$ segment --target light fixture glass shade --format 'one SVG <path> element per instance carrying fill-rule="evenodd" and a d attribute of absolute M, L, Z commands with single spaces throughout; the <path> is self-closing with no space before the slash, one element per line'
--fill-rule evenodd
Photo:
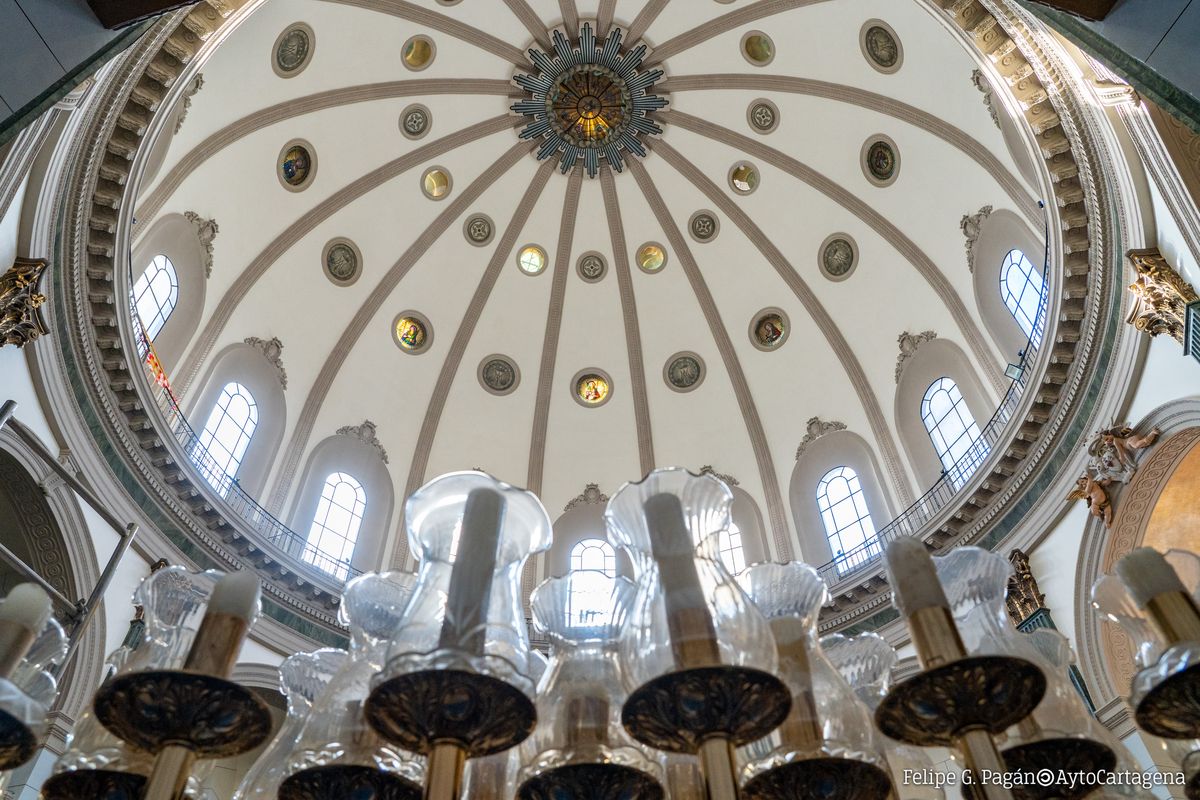
<path fill-rule="evenodd" d="M 872 714 L 889 690 L 892 670 L 896 662 L 896 652 L 882 637 L 874 633 L 865 633 L 850 637 L 835 633 L 820 638 L 820 642 L 827 658 L 839 671 L 858 697 Z M 872 730 L 876 748 L 881 749 L 888 764 L 893 786 L 904 786 L 904 800 L 945 800 L 945 793 L 935 780 L 923 781 L 911 781 L 911 775 L 934 775 L 934 763 L 927 750 L 894 740 L 877 731 L 872 723 Z"/>
<path fill-rule="evenodd" d="M 827 587 L 815 569 L 801 562 L 756 564 L 739 573 L 738 581 L 770 624 L 779 657 L 779 674 L 793 694 L 790 715 L 778 729 L 741 750 L 743 793 L 750 797 L 774 797 L 777 786 L 819 786 L 839 782 L 858 788 L 857 797 L 885 798 L 892 789 L 882 754 L 877 748 L 870 713 L 822 650 L 817 634 L 818 611 L 830 599 Z"/>
<path fill-rule="evenodd" d="M 133 596 L 133 604 L 143 610 L 146 632 L 140 644 L 133 651 L 122 645 L 105 660 L 108 679 L 140 670 L 168 670 L 182 667 L 204 614 L 212 590 L 224 573 L 214 570 L 193 573 L 181 566 L 171 566 L 153 572 L 140 583 Z M 84 796 L 83 787 L 93 788 L 98 785 L 117 787 L 136 796 L 153 766 L 153 755 L 128 746 L 105 728 L 95 716 L 93 707 L 90 703 L 75 725 L 65 751 L 54 764 L 51 776 L 43 787 L 43 796 L 54 799 Z M 210 761 L 200 761 L 188 784 L 193 795 L 211 767 Z"/>
<path fill-rule="evenodd" d="M 287 764 L 287 776 L 280 785 L 279 800 L 361 792 L 364 796 L 419 797 L 424 774 L 424 758 L 381 740 L 363 717 L 363 704 L 369 692 L 371 679 L 382 666 L 390 636 L 395 632 L 413 592 L 414 576 L 408 573 L 390 572 L 364 574 L 346 585 L 339 610 L 339 620 L 350 629 L 350 653 L 314 701 Z"/>
<path fill-rule="evenodd" d="M 1067 798 L 1087 796 L 1091 800 L 1103 800 L 1107 798 L 1149 798 L 1153 796 L 1130 782 L 1116 782 L 1108 786 L 1100 777 L 1102 773 L 1124 770 L 1137 771 L 1136 762 L 1120 742 L 1090 713 L 1069 676 L 1069 668 L 1074 659 L 1068 640 L 1058 631 L 1048 628 L 1039 628 L 1028 633 L 1012 632 L 1018 654 L 1041 667 L 1046 679 L 1046 691 L 1040 703 L 1027 719 L 1009 729 L 999 741 L 1006 765 L 1012 769 L 1035 774 L 1042 769 L 1062 770 L 1077 773 L 1079 780 L 1075 787 L 1066 787 L 1063 793 Z"/>
<path fill-rule="evenodd" d="M 533 682 L 530 677 L 528 634 L 520 591 L 521 570 L 526 558 L 550 547 L 551 521 L 535 494 L 506 484 L 480 472 L 456 472 L 433 479 L 409 498 L 404 509 L 411 551 L 420 561 L 413 595 L 390 644 L 386 666 L 378 684 L 391 677 L 429 669 L 456 668 L 501 679 L 532 698 Z"/>
<path fill-rule="evenodd" d="M 932 558 L 964 646 L 971 656 L 992 655 L 1018 655 L 1012 652 L 1015 631 L 1008 617 L 1005 602 L 1009 577 L 1012 573 L 1012 565 L 1002 555 L 977 547 L 957 547 L 946 555 Z"/>
<path fill-rule="evenodd" d="M 695 475 L 679 467 L 651 471 L 641 482 L 625 484 L 611 499 L 604 514 L 610 542 L 626 551 L 634 567 L 637 592 L 620 644 L 627 685 L 632 690 L 661 675 L 685 669 L 724 665 L 750 668 L 773 674 L 777 659 L 769 625 L 720 559 L 717 534 L 730 528 L 732 493 L 722 481 L 710 475 Z"/>
<path fill-rule="evenodd" d="M 1093 583 L 1091 594 L 1092 605 L 1106 622 L 1119 625 L 1131 640 L 1134 647 L 1136 665 L 1141 671 L 1167 661 L 1200 657 L 1200 652 L 1190 653 L 1195 647 L 1178 645 L 1171 647 L 1160 631 L 1155 627 L 1145 609 L 1138 603 L 1121 577 L 1115 572 L 1102 576 Z M 1182 584 L 1185 592 L 1196 602 L 1200 602 L 1200 556 L 1183 550 L 1171 549 L 1162 555 Z M 1143 684 L 1140 688 L 1142 694 L 1155 682 L 1153 674 L 1139 673 L 1135 680 L 1132 694 L 1138 694 L 1139 680 Z M 1164 660 L 1167 650 L 1175 651 Z"/>
<path fill-rule="evenodd" d="M 288 760 L 294 748 L 314 702 L 326 687 L 329 681 L 346 663 L 349 654 L 343 649 L 325 648 L 291 656 L 279 667 L 280 689 L 287 701 L 287 714 L 274 738 L 261 753 L 249 770 L 234 793 L 233 800 L 276 800 L 279 786 L 288 773 Z"/>
<path fill-rule="evenodd" d="M 547 579 L 534 590 L 531 601 L 535 629 L 551 641 L 550 663 L 537 689 L 538 726 L 520 747 L 522 766 L 518 779 L 518 797 L 529 799 L 576 794 L 581 786 L 603 784 L 612 788 L 625 787 L 618 795 L 645 798 L 661 792 L 662 765 L 622 727 L 621 711 L 625 696 L 621 665 L 617 651 L 618 637 L 634 595 L 633 584 L 626 578 L 612 578 L 599 571 L 575 570 L 562 577 Z"/>

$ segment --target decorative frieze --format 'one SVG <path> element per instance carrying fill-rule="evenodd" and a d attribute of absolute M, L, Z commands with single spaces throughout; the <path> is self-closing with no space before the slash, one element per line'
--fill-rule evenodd
<path fill-rule="evenodd" d="M 267 360 L 277 371 L 282 388 L 287 389 L 287 374 L 282 361 L 282 355 L 283 344 L 277 336 L 267 340 L 256 337 L 249 337 L 244 340 L 244 343 L 258 349 Z"/>
<path fill-rule="evenodd" d="M 1182 344 L 1184 339 L 1186 305 L 1200 300 L 1194 288 L 1174 269 L 1170 266 L 1157 247 L 1140 250 L 1131 250 L 1127 254 L 1138 277 L 1128 288 L 1134 297 L 1130 313 L 1126 321 L 1137 329 L 1153 337 L 1166 333 Z"/>
<path fill-rule="evenodd" d="M 184 91 L 182 99 L 182 107 L 175 124 L 174 133 L 178 134 L 182 127 L 191 107 L 191 98 L 197 94 L 204 84 L 204 78 L 202 73 L 198 73 L 195 77 L 188 85 Z"/>
<path fill-rule="evenodd" d="M 37 291 L 42 276 L 47 266 L 47 261 L 17 258 L 14 264 L 0 279 L 0 346 L 12 344 L 20 348 L 48 332 L 39 310 L 46 300 L 46 296 Z"/>
<path fill-rule="evenodd" d="M 937 338 L 937 332 L 929 330 L 916 334 L 906 331 L 899 335 L 898 339 L 899 351 L 895 371 L 895 380 L 898 385 L 905 363 L 915 355 L 921 345 Z"/>
<path fill-rule="evenodd" d="M 739 485 L 739 481 L 731 475 L 716 472 L 712 465 L 704 465 L 699 469 L 699 474 L 704 475 L 711 475 L 719 479 L 731 488 Z"/>
<path fill-rule="evenodd" d="M 988 218 L 993 210 L 993 205 L 985 205 L 975 214 L 963 216 L 960 222 L 960 229 L 966 238 L 965 247 L 969 272 L 974 273 L 975 260 L 973 248 L 981 233 L 984 220 Z"/>
<path fill-rule="evenodd" d="M 972 71 L 971 77 L 973 84 L 983 95 L 983 101 L 988 110 L 994 124 L 999 128 L 1000 126 L 1000 118 L 995 105 L 995 101 L 992 88 L 985 75 L 979 68 Z"/>
<path fill-rule="evenodd" d="M 819 417 L 813 416 L 806 422 L 806 433 L 799 445 L 796 452 L 796 459 L 799 460 L 808 447 L 820 437 L 836 431 L 846 430 L 847 426 L 843 423 L 838 421 L 822 421 Z"/>
<path fill-rule="evenodd" d="M 378 451 L 380 458 L 385 464 L 389 463 L 388 455 L 377 436 L 377 425 L 368 419 L 359 425 L 355 426 L 344 426 L 337 429 L 336 435 L 349 436 Z"/>
<path fill-rule="evenodd" d="M 598 484 L 594 483 L 588 483 L 582 493 L 571 500 L 564 506 L 564 513 L 583 505 L 596 505 L 605 503 L 609 500 L 608 496 L 600 491 Z"/>
<path fill-rule="evenodd" d="M 205 277 L 211 277 L 213 266 L 213 243 L 219 231 L 219 227 L 214 219 L 205 219 L 193 211 L 185 211 L 184 217 L 194 226 L 200 244 L 205 252 Z"/>

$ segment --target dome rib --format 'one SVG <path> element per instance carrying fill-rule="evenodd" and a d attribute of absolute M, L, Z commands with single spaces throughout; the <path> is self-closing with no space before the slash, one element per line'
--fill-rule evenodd
<path fill-rule="evenodd" d="M 505 5 L 511 10 L 514 15 L 530 33 L 537 44 L 544 50 L 549 50 L 552 46 L 551 41 L 544 25 L 539 16 L 528 4 L 525 0 L 504 0 Z"/>
<path fill-rule="evenodd" d="M 516 207 L 512 218 L 499 240 L 495 251 L 482 276 L 444 358 L 426 410 L 418 437 L 413 447 L 413 455 L 406 481 L 404 496 L 409 496 L 425 483 L 428 460 L 450 389 L 483 309 L 531 213 L 554 172 L 555 162 L 548 161 L 541 164 Z M 393 565 L 399 569 L 407 558 L 407 542 L 401 537 L 393 557 Z M 523 149 L 528 153 L 528 147 L 521 143 Z"/>
<path fill-rule="evenodd" d="M 185 392 L 199 373 L 200 369 L 235 310 L 254 285 L 305 233 L 357 199 L 394 178 L 458 147 L 515 126 L 519 121 L 505 113 L 450 134 L 413 150 L 364 175 L 335 191 L 292 223 L 250 262 L 222 297 L 189 351 L 181 369 L 177 371 L 180 390 Z"/>
<path fill-rule="evenodd" d="M 776 546 L 775 556 L 781 560 L 790 560 L 792 556 L 792 538 L 778 478 L 763 425 L 742 366 L 722 321 L 711 292 L 683 234 L 649 173 L 639 160 L 631 160 L 629 168 L 680 262 L 703 313 L 715 344 L 730 378 L 755 456 L 764 493 L 770 525 Z"/>
<path fill-rule="evenodd" d="M 765 233 L 733 199 L 681 153 L 663 140 L 653 142 L 654 151 L 709 198 L 759 250 L 793 292 L 828 342 L 852 385 L 865 412 L 897 495 L 906 506 L 914 499 L 909 475 L 886 417 L 862 366 L 834 320 L 802 277 Z"/>
<path fill-rule="evenodd" d="M 1014 204 L 1034 226 L 1040 228 L 1043 218 L 1035 199 L 1007 167 L 975 138 L 931 113 L 886 96 L 853 86 L 800 77 L 733 73 L 670 76 L 659 84 L 659 91 L 679 92 L 714 89 L 741 89 L 765 92 L 786 92 L 846 103 L 889 116 L 917 127 L 955 147 L 973 160 L 999 183 Z"/>
<path fill-rule="evenodd" d="M 567 282 L 570 272 L 571 253 L 583 180 L 583 171 L 574 169 L 569 178 L 562 213 L 542 350 L 531 434 L 526 486 L 536 494 L 541 494 L 544 474 L 545 453 L 555 371 L 557 360 Z"/>
<path fill-rule="evenodd" d="M 639 462 L 642 474 L 646 474 L 657 465 L 655 460 L 641 332 L 629 261 L 629 255 L 614 177 L 609 169 L 601 174 L 601 186 L 612 248 L 624 323 L 639 453 Z"/>
<path fill-rule="evenodd" d="M 935 292 L 954 318 L 960 332 L 995 391 L 1001 396 L 1007 388 L 999 363 L 999 353 L 989 345 L 980 328 L 953 287 L 935 263 L 901 230 L 861 199 L 824 175 L 795 158 L 752 138 L 678 110 L 660 113 L 668 122 L 761 159 L 817 190 L 857 217 L 879 234 L 909 262 Z"/>
<path fill-rule="evenodd" d="M 750 5 L 711 19 L 660 44 L 653 50 L 650 57 L 643 67 L 648 68 L 682 52 L 705 42 L 721 34 L 758 20 L 794 9 L 829 1 L 827 0 L 760 0 Z M 636 40 L 633 30 L 630 30 L 630 41 Z M 639 36 L 645 33 L 644 29 L 638 32 Z"/>
<path fill-rule="evenodd" d="M 489 169 L 485 171 L 463 190 L 457 191 L 446 207 L 402 255 L 366 298 L 348 324 L 325 360 L 305 399 L 304 406 L 290 437 L 274 486 L 271 509 L 281 508 L 304 453 L 315 422 L 330 388 L 347 357 L 371 321 L 414 265 L 457 219 L 463 215 L 482 193 L 530 152 L 530 146 L 520 141 L 503 153 Z"/>

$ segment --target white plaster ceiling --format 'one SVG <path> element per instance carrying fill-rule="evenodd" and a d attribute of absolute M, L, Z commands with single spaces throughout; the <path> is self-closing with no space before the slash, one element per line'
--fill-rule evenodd
<path fill-rule="evenodd" d="M 204 83 L 156 175 L 142 186 L 139 233 L 163 215 L 192 210 L 220 225 L 199 332 L 212 329 L 219 304 L 229 313 L 208 348 L 193 346 L 170 370 L 177 386 L 187 394 L 215 352 L 249 336 L 280 338 L 288 376 L 286 431 L 267 487 L 278 483 L 289 446 L 299 455 L 298 475 L 311 448 L 342 426 L 375 421 L 398 495 L 441 472 L 478 466 L 519 486 L 534 481 L 552 516 L 593 481 L 608 493 L 642 473 L 626 325 L 600 180 L 583 179 L 556 352 L 541 475 L 530 475 L 531 438 L 567 177 L 554 171 L 515 240 L 471 334 L 445 397 L 433 397 L 473 293 L 540 164 L 523 154 L 447 227 L 392 291 L 379 298 L 382 277 L 459 195 L 518 142 L 515 124 L 419 163 L 320 219 L 304 221 L 323 201 L 345 195 L 347 185 L 414 149 L 505 114 L 516 96 L 432 93 L 355 102 L 294 114 L 212 146 L 217 132 L 270 108 L 318 93 L 386 82 L 453 78 L 509 81 L 517 66 L 469 41 L 407 18 L 415 8 L 461 21 L 524 51 L 534 40 L 507 3 L 493 0 L 444 6 L 434 0 L 269 0 L 224 42 L 203 69 Z M 853 103 L 762 88 L 671 91 L 663 138 L 747 214 L 805 281 L 859 361 L 906 470 L 894 415 L 896 340 L 900 332 L 932 330 L 962 346 L 988 387 L 1008 356 L 988 341 L 982 362 L 944 302 L 899 248 L 852 211 L 763 159 L 670 122 L 670 114 L 686 111 L 807 164 L 884 218 L 922 250 L 972 317 L 978 317 L 958 220 L 988 204 L 1027 215 L 1034 192 L 1022 178 L 970 75 L 977 63 L 923 0 L 617 1 L 614 22 L 624 28 L 648 5 L 661 8 L 643 37 L 652 47 L 727 14 L 770 7 L 778 13 L 718 33 L 661 63 L 668 79 L 706 74 L 802 77 L 873 92 L 919 109 L 960 130 L 996 159 L 1025 206 L 974 158 L 909 121 Z M 631 269 L 655 464 L 713 467 L 736 478 L 760 504 L 769 536 L 771 497 L 786 499 L 797 446 L 810 417 L 842 421 L 879 451 L 883 449 L 846 371 L 822 330 L 748 235 L 658 152 L 641 162 L 679 227 L 700 208 L 716 210 L 721 234 L 707 245 L 683 236 L 716 304 L 718 334 L 729 341 L 763 430 L 773 486 L 767 486 L 731 375 L 677 253 L 630 169 L 614 178 L 629 255 L 648 239 L 668 245 L 669 265 L 658 275 Z M 297 20 L 311 25 L 317 39 L 311 63 L 298 76 L 283 80 L 271 67 L 275 37 Z M 348 326 L 372 297 L 384 301 L 356 338 L 321 403 L 309 403 L 311 430 L 297 428 L 316 379 Z M 859 48 L 859 30 L 872 17 L 887 21 L 903 43 L 903 66 L 890 76 L 872 68 Z M 274 173 L 281 146 L 296 137 L 313 143 L 319 164 L 311 187 L 286 192 Z M 859 148 L 876 132 L 897 143 L 902 165 L 896 183 L 880 189 L 863 177 Z M 351 238 L 363 253 L 363 275 L 349 288 L 338 288 L 322 275 L 321 250 L 332 237 Z M 850 279 L 835 284 L 817 270 L 819 244 L 839 230 L 856 239 L 861 260 Z M 402 309 L 417 309 L 433 323 L 433 344 L 423 355 L 406 355 L 393 344 L 390 321 Z M 785 309 L 793 325 L 789 340 L 773 353 L 753 348 L 747 332 L 754 313 L 769 305 Z M 669 389 L 661 376 L 668 356 L 683 349 L 698 352 L 708 365 L 705 383 L 686 395 Z M 479 361 L 500 352 L 519 364 L 521 384 L 502 398 L 483 391 L 475 375 Z M 614 378 L 613 399 L 599 408 L 582 408 L 571 396 L 570 378 L 585 367 L 600 367 Z M 421 73 L 403 68 L 400 45 L 418 32 L 435 40 L 437 58 Z M 744 32 L 769 31 L 778 52 L 767 67 L 750 66 L 738 49 Z M 433 112 L 431 133 L 416 143 L 400 135 L 400 109 L 419 101 Z M 432 163 L 449 168 L 455 185 L 449 199 L 433 203 L 419 190 L 420 175 Z M 747 157 L 759 167 L 762 186 L 748 197 L 734 194 L 725 179 L 731 164 Z M 746 108 L 757 97 L 770 98 L 780 109 L 780 128 L 764 136 L 747 125 Z M 538 278 L 517 271 L 514 251 L 529 241 L 545 247 L 552 263 Z M 462 236 L 463 219 L 475 211 L 489 215 L 497 227 L 491 245 L 474 248 Z M 604 254 L 609 271 L 599 284 L 586 284 L 575 273 L 575 260 L 587 249 Z M 551 29 L 562 22 L 559 0 L 524 0 Z M 420 438 L 431 400 L 445 401 L 435 434 Z M 583 21 L 596 18 L 600 0 L 574 0 Z M 251 283 L 244 274 L 254 264 L 270 265 Z M 291 226 L 299 226 L 272 253 L 267 250 Z M 896 508 L 905 500 L 884 476 Z M 906 477 L 912 495 L 927 488 Z"/>

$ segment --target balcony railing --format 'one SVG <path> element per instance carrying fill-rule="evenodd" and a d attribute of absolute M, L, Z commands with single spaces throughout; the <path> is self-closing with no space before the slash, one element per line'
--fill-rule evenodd
<path fill-rule="evenodd" d="M 1043 289 L 1032 332 L 1011 373 L 1015 375 L 1000 405 L 965 455 L 924 494 L 868 541 L 817 568 L 828 584 L 832 585 L 875 562 L 882 555 L 887 543 L 899 536 L 915 535 L 946 507 L 993 451 L 1006 427 L 1017 410 L 1028 383 L 1030 368 L 1043 342 L 1050 286 L 1048 270 L 1048 249 L 1043 268 Z M 200 443 L 200 439 L 183 414 L 165 373 L 143 328 L 131 295 L 130 308 L 139 356 L 158 409 L 168 424 L 169 432 L 197 472 L 222 496 L 227 507 L 265 542 L 337 579 L 348 580 L 362 573 L 346 560 L 335 557 L 317 548 L 270 513 L 245 491 L 235 477 L 227 474 Z"/>

